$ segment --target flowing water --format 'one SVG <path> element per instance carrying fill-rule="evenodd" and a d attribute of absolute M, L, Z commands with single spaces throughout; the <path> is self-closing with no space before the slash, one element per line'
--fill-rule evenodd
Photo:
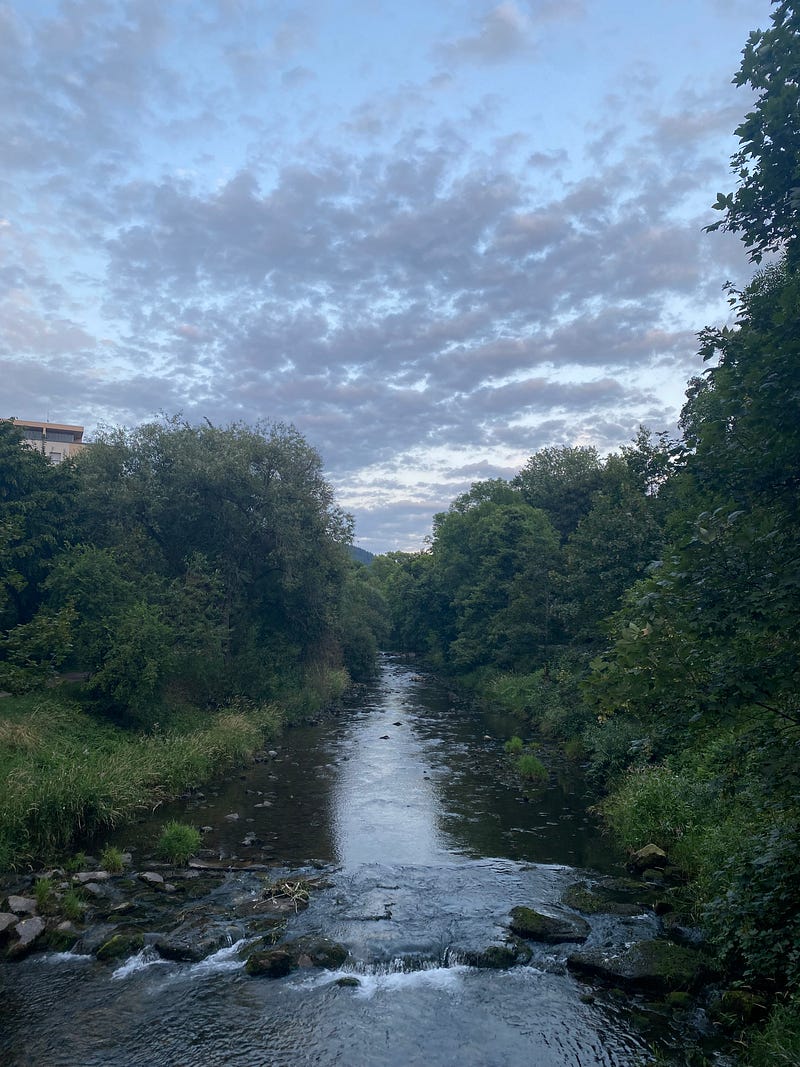
<path fill-rule="evenodd" d="M 313 894 L 309 908 L 291 917 L 287 938 L 318 933 L 347 945 L 351 955 L 340 972 L 302 969 L 278 981 L 247 976 L 238 942 L 197 963 L 167 962 L 149 951 L 110 965 L 76 953 L 32 956 L 0 971 L 0 1062 L 6 1067 L 202 1067 L 220 1064 L 278 1067 L 302 1065 L 512 1067 L 625 1067 L 652 1062 L 641 1026 L 648 1009 L 617 993 L 588 988 L 566 971 L 567 946 L 540 946 L 529 963 L 500 971 L 465 965 L 467 954 L 504 941 L 511 906 L 558 906 L 564 888 L 596 872 L 622 872 L 587 812 L 583 786 L 569 774 L 556 775 L 547 790 L 526 800 L 509 774 L 501 743 L 512 725 L 459 707 L 439 684 L 387 656 L 378 682 L 333 720 L 287 732 L 275 757 L 119 836 L 116 843 L 132 846 L 137 859 L 166 817 L 208 825 L 204 843 L 217 858 L 259 861 L 284 874 L 304 870 L 331 883 Z M 230 873 L 210 897 L 220 914 L 235 915 L 237 904 L 258 896 L 265 875 L 244 869 Z M 650 936 L 657 920 L 644 914 L 627 918 L 593 917 L 591 940 Z M 359 979 L 356 987 L 336 984 L 344 976 Z"/>

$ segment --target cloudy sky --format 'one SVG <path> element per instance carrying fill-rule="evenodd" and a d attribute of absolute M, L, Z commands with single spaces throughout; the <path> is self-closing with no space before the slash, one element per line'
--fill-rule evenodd
<path fill-rule="evenodd" d="M 592 443 L 605 452 L 631 440 L 640 422 L 659 430 L 674 425 L 687 378 L 698 371 L 696 332 L 728 314 L 722 283 L 751 275 L 743 250 L 730 235 L 701 233 L 717 192 L 733 188 L 728 163 L 750 97 L 730 84 L 749 30 L 769 24 L 769 0 L 190 0 L 17 0 L 0 7 L 0 415 L 85 424 L 133 425 L 165 412 L 220 424 L 264 418 L 294 423 L 320 452 L 340 502 L 356 516 L 357 543 L 374 551 L 420 547 L 433 515 L 476 479 L 513 475 L 537 448 Z"/>

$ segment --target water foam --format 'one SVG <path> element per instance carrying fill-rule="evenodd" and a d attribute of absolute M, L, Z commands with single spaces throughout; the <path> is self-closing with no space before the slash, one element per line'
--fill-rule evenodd
<path fill-rule="evenodd" d="M 153 948 L 146 947 L 136 955 L 131 957 L 113 972 L 111 976 L 112 980 L 119 980 L 127 978 L 141 971 L 158 964 L 164 964 L 167 962 L 161 958 Z"/>

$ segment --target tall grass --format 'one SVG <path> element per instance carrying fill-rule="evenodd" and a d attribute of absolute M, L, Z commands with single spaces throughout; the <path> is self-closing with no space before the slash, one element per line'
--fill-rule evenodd
<path fill-rule="evenodd" d="M 55 693 L 0 700 L 0 870 L 66 850 L 79 837 L 91 831 L 109 829 L 134 816 L 140 810 L 153 807 L 247 759 L 265 741 L 275 737 L 285 722 L 285 713 L 276 705 L 258 706 L 238 703 L 214 715 L 196 712 L 193 728 L 166 725 L 150 734 L 131 734 L 91 717 L 77 705 Z"/>

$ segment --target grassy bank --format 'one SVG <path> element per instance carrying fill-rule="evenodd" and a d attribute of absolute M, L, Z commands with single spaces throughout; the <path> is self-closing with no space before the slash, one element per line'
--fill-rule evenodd
<path fill-rule="evenodd" d="M 276 737 L 285 726 L 319 710 L 341 696 L 348 682 L 345 671 L 317 671 L 303 686 L 279 702 L 259 705 L 237 701 L 214 713 L 183 708 L 166 714 L 146 732 L 132 732 L 89 714 L 69 691 L 59 689 L 0 699 L 0 871 L 40 861 L 69 849 L 78 838 L 92 831 L 116 827 L 142 810 L 151 809 L 252 756 L 264 743 Z"/>

